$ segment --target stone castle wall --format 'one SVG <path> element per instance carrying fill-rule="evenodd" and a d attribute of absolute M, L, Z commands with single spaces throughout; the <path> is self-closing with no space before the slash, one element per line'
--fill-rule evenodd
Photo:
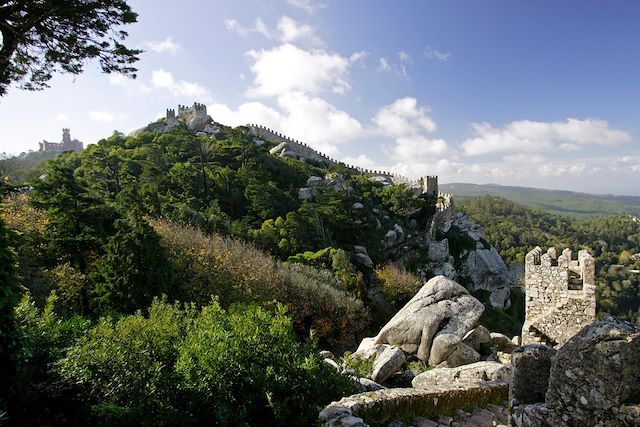
<path fill-rule="evenodd" d="M 188 122 L 197 116 L 207 116 L 207 108 L 205 104 L 194 102 L 193 106 L 190 107 L 185 105 L 178 105 L 178 113 L 177 118 L 181 121 Z M 175 114 L 175 110 L 171 109 L 167 109 L 167 120 L 170 120 L 176 117 Z"/>
<path fill-rule="evenodd" d="M 579 251 L 577 260 L 573 260 L 571 250 L 565 249 L 559 257 L 553 247 L 543 254 L 541 248 L 537 247 L 525 256 L 525 281 L 526 315 L 522 333 L 523 344 L 541 343 L 554 346 L 563 344 L 583 327 L 595 321 L 596 308 L 595 289 L 595 263 L 593 258 L 586 250 Z"/>
<path fill-rule="evenodd" d="M 307 144 L 284 135 L 278 132 L 263 126 L 255 124 L 246 125 L 252 134 L 258 138 L 278 143 L 280 144 L 269 151 L 273 154 L 277 154 L 282 155 L 283 150 L 287 153 L 300 157 L 330 164 L 341 164 L 350 169 L 366 174 L 386 177 L 392 185 L 404 184 L 410 187 L 419 187 L 421 193 L 430 192 L 437 194 L 438 182 L 437 176 L 429 176 L 415 181 L 401 175 L 385 171 L 368 169 L 357 166 L 348 165 L 313 149 Z"/>

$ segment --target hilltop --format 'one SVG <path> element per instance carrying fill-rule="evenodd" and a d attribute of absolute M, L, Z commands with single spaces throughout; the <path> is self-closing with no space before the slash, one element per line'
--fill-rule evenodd
<path fill-rule="evenodd" d="M 622 215 L 640 215 L 640 197 L 636 196 L 599 195 L 561 190 L 551 190 L 527 187 L 505 186 L 494 184 L 447 183 L 439 185 L 441 190 L 452 194 L 460 201 L 474 197 L 486 195 L 495 195 L 528 207 L 540 209 L 552 213 L 573 216 Z"/>

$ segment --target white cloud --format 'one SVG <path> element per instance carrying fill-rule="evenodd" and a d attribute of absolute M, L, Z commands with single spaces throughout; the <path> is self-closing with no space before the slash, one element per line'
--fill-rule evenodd
<path fill-rule="evenodd" d="M 378 66 L 376 70 L 380 72 L 387 71 L 388 71 L 392 68 L 391 67 L 387 59 L 383 57 L 380 57 L 378 61 Z"/>
<path fill-rule="evenodd" d="M 280 124 L 282 120 L 282 115 L 275 110 L 259 102 L 249 102 L 239 106 L 238 110 L 234 111 L 225 104 L 214 104 L 208 106 L 208 113 L 217 121 L 226 125 L 235 126 L 245 125 L 251 123 L 258 124 L 270 127 L 276 127 L 280 128 Z"/>
<path fill-rule="evenodd" d="M 89 118 L 92 122 L 101 123 L 111 123 L 123 120 L 127 117 L 125 115 L 108 111 L 91 111 L 87 113 Z"/>
<path fill-rule="evenodd" d="M 244 38 L 248 37 L 249 33 L 249 29 L 248 29 L 244 27 L 235 19 L 225 19 L 224 22 L 226 29 L 234 32 Z"/>
<path fill-rule="evenodd" d="M 320 39 L 315 34 L 314 28 L 305 24 L 299 24 L 293 19 L 287 16 L 283 16 L 278 20 L 277 29 L 280 35 L 281 42 L 288 43 L 300 40 L 308 40 L 315 45 L 321 45 L 322 43 Z"/>
<path fill-rule="evenodd" d="M 411 62 L 411 58 L 409 54 L 408 53 L 404 51 L 400 51 L 399 53 L 398 51 L 398 57 L 401 62 Z"/>
<path fill-rule="evenodd" d="M 512 122 L 501 128 L 495 128 L 487 123 L 476 123 L 471 125 L 475 136 L 466 140 L 461 144 L 466 155 L 481 155 L 497 153 L 541 152 L 558 147 L 564 150 L 575 151 L 583 146 L 589 145 L 612 146 L 630 142 L 632 137 L 626 132 L 609 128 L 608 122 L 597 119 L 587 119 L 583 120 L 570 118 L 563 122 L 537 122 L 526 120 Z"/>
<path fill-rule="evenodd" d="M 436 173 L 436 168 L 451 170 L 452 166 L 447 159 L 442 157 L 447 157 L 454 152 L 443 139 L 429 138 L 426 134 L 435 131 L 437 127 L 435 122 L 428 114 L 430 110 L 427 106 L 420 106 L 415 98 L 407 97 L 396 100 L 391 104 L 379 109 L 372 119 L 378 133 L 393 138 L 395 144 L 389 147 L 383 147 L 383 151 L 393 160 L 397 162 L 392 168 L 396 172 L 405 174 L 410 177 L 415 178 L 427 173 L 432 174 Z"/>
<path fill-rule="evenodd" d="M 445 62 L 449 60 L 452 56 L 451 53 L 447 52 L 443 52 L 429 46 L 423 51 L 423 55 L 428 59 L 433 59 Z"/>
<path fill-rule="evenodd" d="M 370 169 L 375 168 L 376 162 L 364 154 L 361 154 L 356 157 L 344 157 L 342 160 L 345 164 L 353 166 L 358 166 L 366 169 Z"/>
<path fill-rule="evenodd" d="M 67 124 L 71 122 L 71 120 L 67 113 L 59 113 L 55 116 L 54 120 L 57 122 Z"/>
<path fill-rule="evenodd" d="M 271 32 L 267 26 L 262 20 L 261 18 L 257 18 L 255 22 L 255 24 L 253 30 L 254 31 L 265 36 L 269 40 L 272 36 Z"/>
<path fill-rule="evenodd" d="M 352 64 L 351 60 L 336 53 L 331 53 L 324 50 L 305 50 L 288 43 L 268 50 L 252 50 L 247 53 L 248 57 L 254 60 L 251 70 L 254 74 L 253 86 L 248 89 L 247 95 L 251 97 L 265 97 L 276 96 L 294 91 L 301 91 L 311 93 L 319 93 L 327 88 L 336 93 L 344 93 L 350 89 L 350 85 L 348 81 L 349 68 Z"/>
<path fill-rule="evenodd" d="M 173 41 L 172 37 L 168 36 L 165 40 L 161 41 L 148 41 L 144 42 L 145 46 L 146 46 L 153 51 L 157 53 L 168 53 L 175 56 L 180 48 L 179 44 Z"/>
<path fill-rule="evenodd" d="M 161 69 L 152 71 L 151 84 L 153 88 L 166 90 L 174 96 L 179 96 L 186 97 L 193 99 L 209 100 L 211 97 L 209 91 L 203 86 L 197 83 L 185 81 L 184 80 L 176 81 L 171 73 Z"/>
<path fill-rule="evenodd" d="M 410 97 L 406 97 L 397 100 L 391 104 L 380 109 L 378 111 L 374 117 L 373 121 L 382 133 L 393 137 L 403 137 L 417 135 L 423 131 L 432 132 L 436 130 L 436 124 L 431 117 L 428 116 L 429 108 L 422 106 L 418 106 L 417 99 Z"/>
<path fill-rule="evenodd" d="M 260 102 L 251 102 L 240 105 L 235 111 L 223 104 L 214 104 L 208 107 L 209 114 L 217 121 L 234 126 L 252 123 L 264 125 L 295 139 L 301 140 L 316 149 L 328 155 L 335 155 L 339 152 L 338 144 L 358 138 L 364 131 L 361 123 L 344 111 L 338 109 L 323 99 L 298 92 L 284 94 L 277 98 L 278 110 L 267 106 Z"/>
<path fill-rule="evenodd" d="M 142 82 L 139 78 L 135 79 L 124 76 L 120 74 L 110 74 L 108 78 L 111 85 L 120 87 L 124 89 L 129 93 L 141 93 L 146 94 L 151 92 L 151 87 Z"/>
<path fill-rule="evenodd" d="M 303 9 L 309 13 L 313 13 L 318 10 L 323 9 L 327 7 L 327 5 L 323 3 L 317 3 L 310 0 L 287 0 L 290 5 Z"/>
<path fill-rule="evenodd" d="M 286 114 L 282 124 L 282 129 L 293 137 L 307 142 L 321 150 L 327 150 L 326 154 L 333 155 L 337 153 L 336 145 L 360 137 L 363 131 L 361 123 L 346 112 L 338 109 L 323 99 L 307 95 L 300 92 L 296 92 L 280 96 L 278 100 L 278 104 Z"/>

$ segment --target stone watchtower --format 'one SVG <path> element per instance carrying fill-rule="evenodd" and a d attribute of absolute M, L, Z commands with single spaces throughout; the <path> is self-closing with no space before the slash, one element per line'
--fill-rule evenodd
<path fill-rule="evenodd" d="M 572 260 L 572 252 L 568 249 L 563 250 L 561 255 L 557 256 L 555 248 L 550 248 L 544 255 L 539 246 L 526 255 L 525 268 L 526 316 L 522 331 L 522 344 L 540 343 L 552 346 L 559 346 L 563 344 L 583 327 L 595 321 L 596 310 L 595 287 L 595 260 L 586 250 L 579 251 L 577 260 Z"/>

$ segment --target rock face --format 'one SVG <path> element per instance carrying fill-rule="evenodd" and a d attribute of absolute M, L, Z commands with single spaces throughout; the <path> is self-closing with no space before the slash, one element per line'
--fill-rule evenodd
<path fill-rule="evenodd" d="M 462 339 L 467 332 L 475 325 L 484 310 L 482 303 L 470 295 L 466 289 L 457 283 L 443 276 L 437 276 L 428 281 L 418 292 L 381 330 L 373 341 L 374 345 L 386 343 L 398 346 L 404 351 L 410 354 L 415 354 L 423 361 L 429 360 L 433 341 L 436 336 L 444 334 L 450 334 Z"/>
<path fill-rule="evenodd" d="M 512 423 L 517 426 L 563 426 L 570 425 L 609 426 L 640 425 L 640 414 L 637 410 L 640 399 L 640 326 L 609 317 L 602 321 L 597 321 L 584 328 L 559 349 L 552 360 L 548 386 L 544 403 L 514 406 Z M 514 384 L 527 380 L 527 371 L 516 368 L 514 372 Z"/>
<path fill-rule="evenodd" d="M 511 374 L 511 368 L 500 363 L 486 361 L 484 362 L 478 362 L 454 368 L 438 368 L 424 372 L 416 376 L 412 382 L 413 387 L 429 389 L 438 386 L 442 386 L 459 383 L 470 383 L 484 381 L 506 381 L 510 380 Z"/>
<path fill-rule="evenodd" d="M 504 308 L 510 294 L 509 289 L 511 281 L 511 275 L 506 265 L 495 248 L 491 247 L 490 249 L 477 249 L 469 251 L 463 251 L 460 258 L 460 265 L 458 272 L 460 279 L 465 282 L 470 290 L 485 290 L 491 292 L 491 304 L 495 307 L 500 308 Z"/>
<path fill-rule="evenodd" d="M 476 351 L 480 351 L 482 347 L 487 345 L 491 343 L 492 339 L 490 331 L 484 326 L 480 325 L 467 333 L 463 338 L 462 342 L 468 345 Z"/>
<path fill-rule="evenodd" d="M 393 347 L 385 346 L 385 347 L 381 354 L 376 358 L 371 375 L 371 379 L 377 383 L 383 383 L 392 375 L 396 373 L 404 364 L 406 360 L 404 353 L 398 347 Z"/>

